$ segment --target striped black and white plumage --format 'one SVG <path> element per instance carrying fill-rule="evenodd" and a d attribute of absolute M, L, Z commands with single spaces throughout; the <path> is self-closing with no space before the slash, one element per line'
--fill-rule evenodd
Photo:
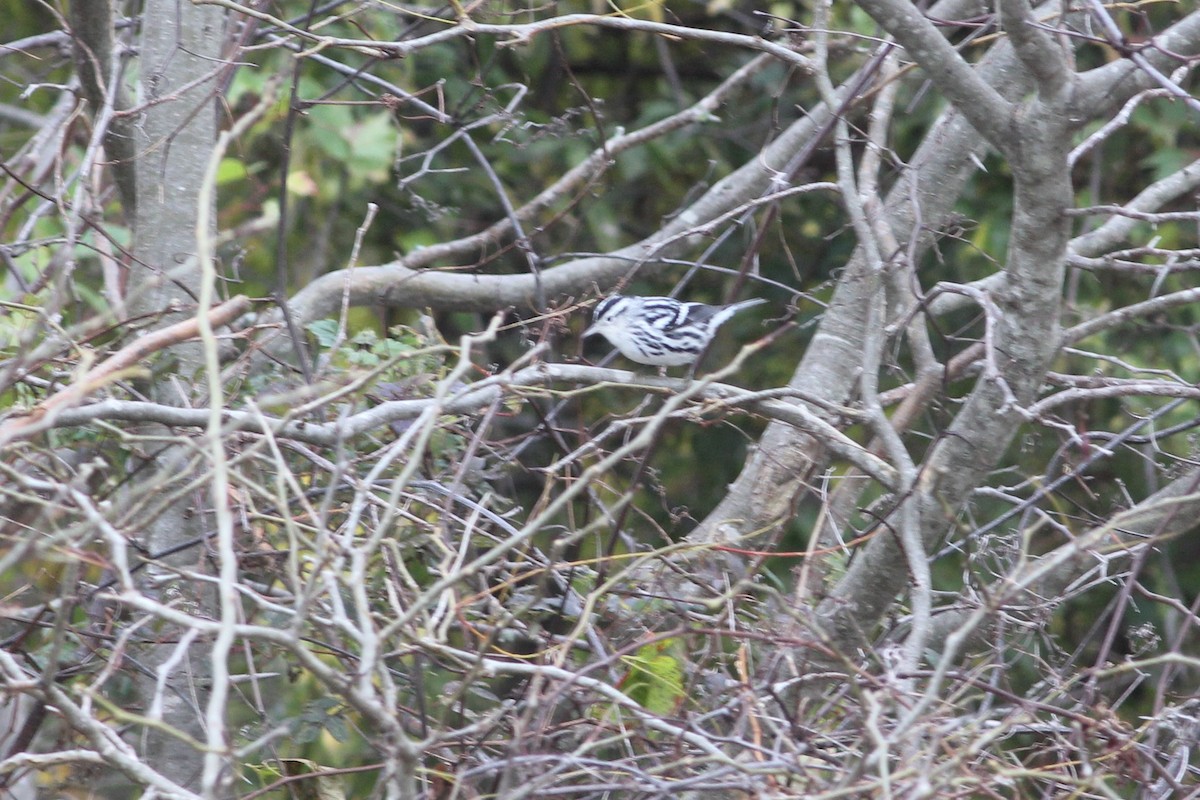
<path fill-rule="evenodd" d="M 695 362 L 706 349 L 719 327 L 740 310 L 766 302 L 761 297 L 727 305 L 716 306 L 693 302 L 682 302 L 666 297 L 640 297 L 613 295 L 601 301 L 595 308 L 592 322 L 582 336 L 602 335 L 628 359 L 642 364 L 656 366 L 679 366 Z"/>

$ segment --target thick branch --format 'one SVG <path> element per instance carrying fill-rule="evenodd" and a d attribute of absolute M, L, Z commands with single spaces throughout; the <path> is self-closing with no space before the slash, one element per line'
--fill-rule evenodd
<path fill-rule="evenodd" d="M 1056 43 L 1047 32 L 1035 21 L 1027 0 L 1001 0 L 999 7 L 1003 26 L 1013 44 L 1015 50 L 1023 65 L 1039 84 L 1039 93 L 1046 96 L 1058 95 L 1072 79 L 1072 70 L 1063 47 Z"/>
<path fill-rule="evenodd" d="M 919 65 L 950 103 L 955 106 L 992 145 L 1003 152 L 1009 147 L 1011 134 L 1007 123 L 1012 113 L 1012 104 L 962 58 L 954 48 L 915 5 L 905 0 L 859 0 L 858 4 L 889 34 L 904 47 L 910 58 Z"/>
<path fill-rule="evenodd" d="M 941 538 L 970 493 L 999 460 L 1022 420 L 1021 408 L 1030 405 L 1058 344 L 1061 284 L 1064 273 L 1070 229 L 1066 211 L 1073 199 L 1067 158 L 1070 122 L 1065 112 L 1067 97 L 1039 95 L 1031 112 L 1014 116 L 1009 130 L 1014 139 L 1005 149 L 1014 175 L 1014 205 L 1005 280 L 994 294 L 996 313 L 989 313 L 991 371 L 978 382 L 947 432 L 927 458 L 915 495 L 901 500 L 894 513 L 900 514 L 908 503 L 918 503 L 926 547 Z M 845 652 L 852 652 L 903 588 L 909 577 L 895 536 L 883 536 L 870 541 L 817 612 L 827 631 Z"/>
<path fill-rule="evenodd" d="M 944 111 L 887 196 L 882 213 L 909 257 L 903 263 L 911 271 L 935 240 L 935 233 L 954 217 L 956 200 L 990 148 L 964 116 L 952 107 Z M 762 437 L 761 444 L 717 509 L 688 537 L 693 541 L 727 543 L 740 540 L 746 531 L 768 531 L 793 515 L 793 497 L 805 489 L 808 478 L 826 462 L 821 443 L 784 426 L 770 425 Z M 869 281 L 864 275 L 870 266 L 861 247 L 849 261 L 832 299 L 790 385 L 807 397 L 816 397 L 829 404 L 843 404 L 855 389 L 868 327 Z M 1008 45 L 1002 42 L 983 59 L 977 69 L 1010 101 L 1022 97 L 1032 86 Z M 746 519 L 743 530 L 728 529 L 724 520 Z M 917 282 L 915 274 L 906 280 Z"/>

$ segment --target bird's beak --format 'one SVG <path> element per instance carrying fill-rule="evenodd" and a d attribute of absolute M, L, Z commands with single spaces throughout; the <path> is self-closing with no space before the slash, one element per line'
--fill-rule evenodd
<path fill-rule="evenodd" d="M 593 323 L 581 334 L 581 338 L 586 338 L 590 336 L 595 335 L 599 332 L 595 330 L 597 324 Z"/>

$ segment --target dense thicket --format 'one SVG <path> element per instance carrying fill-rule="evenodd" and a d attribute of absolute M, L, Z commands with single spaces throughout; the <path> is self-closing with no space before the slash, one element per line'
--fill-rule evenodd
<path fill-rule="evenodd" d="M 1185 797 L 1196 788 L 1198 543 L 1196 274 L 1200 15 L 1185 5 L 874 0 L 772 5 L 513 5 L 57 1 L 6 4 L 0 113 L 0 787 L 16 796 L 193 797 Z M 596 298 L 617 291 L 715 303 L 756 296 L 769 302 L 730 321 L 697 370 L 655 376 L 578 337 Z"/>

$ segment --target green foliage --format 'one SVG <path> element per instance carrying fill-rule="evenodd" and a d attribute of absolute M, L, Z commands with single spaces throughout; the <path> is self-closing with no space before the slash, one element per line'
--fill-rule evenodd
<path fill-rule="evenodd" d="M 401 394 L 406 397 L 423 396 L 418 389 L 422 386 L 428 388 L 446 372 L 449 347 L 432 342 L 414 330 L 404 326 L 392 326 L 388 336 L 380 336 L 373 328 L 364 328 L 347 335 L 336 320 L 326 319 L 310 322 L 306 328 L 326 357 L 326 368 L 332 376 L 342 378 L 358 375 L 365 371 L 370 375 L 369 387 L 392 381 L 407 381 L 403 386 L 387 386 L 389 394 Z"/>

